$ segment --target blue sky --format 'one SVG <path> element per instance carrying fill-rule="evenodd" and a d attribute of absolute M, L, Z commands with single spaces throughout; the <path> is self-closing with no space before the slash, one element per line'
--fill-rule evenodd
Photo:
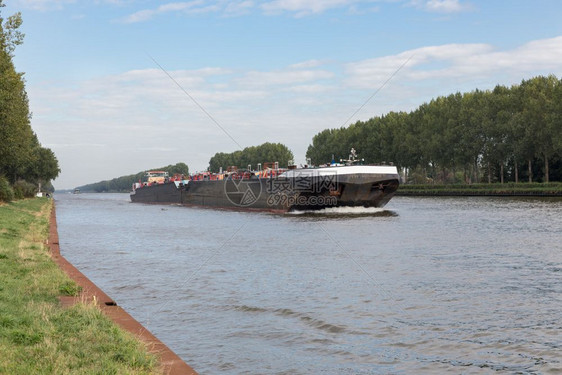
<path fill-rule="evenodd" d="M 182 161 L 187 163 L 192 171 L 203 170 L 216 152 L 230 152 L 240 148 L 153 62 L 153 58 L 243 147 L 269 142 L 284 142 L 294 153 L 300 163 L 314 134 L 326 128 L 335 128 L 392 111 L 409 111 L 437 96 L 451 93 L 493 88 L 497 84 L 510 85 L 540 74 L 562 75 L 562 1 L 375 0 L 161 1 L 141 0 L 8 0 L 1 13 L 5 17 L 17 11 L 23 12 L 25 41 L 16 51 L 16 69 L 25 73 L 33 118 L 32 125 L 42 143 L 56 152 L 63 172 L 54 183 L 57 189 L 67 188 Z M 405 61 L 404 67 L 350 120 L 346 121 Z"/>

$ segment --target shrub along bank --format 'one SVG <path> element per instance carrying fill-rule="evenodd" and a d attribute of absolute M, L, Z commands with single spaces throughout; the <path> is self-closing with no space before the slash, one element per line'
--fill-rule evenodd
<path fill-rule="evenodd" d="M 2 359 L 0 363 L 0 374 L 150 374 L 161 373 L 156 357 L 148 353 L 145 346 L 128 333 L 122 330 L 101 313 L 95 304 L 78 303 L 68 308 L 62 308 L 57 297 L 64 295 L 78 295 L 79 287 L 63 273 L 51 259 L 45 245 L 48 234 L 49 218 L 52 202 L 44 198 L 21 200 L 7 204 L 0 204 L 0 351 Z"/>

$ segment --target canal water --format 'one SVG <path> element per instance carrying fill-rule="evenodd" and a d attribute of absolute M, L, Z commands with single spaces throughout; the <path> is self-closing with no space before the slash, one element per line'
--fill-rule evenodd
<path fill-rule="evenodd" d="M 336 210 L 321 213 L 267 214 L 129 203 L 128 194 L 56 194 L 56 205 L 61 251 L 64 256 L 201 374 L 526 374 L 562 372 L 562 200 L 525 198 L 431 198 L 395 197 L 384 209 Z"/>

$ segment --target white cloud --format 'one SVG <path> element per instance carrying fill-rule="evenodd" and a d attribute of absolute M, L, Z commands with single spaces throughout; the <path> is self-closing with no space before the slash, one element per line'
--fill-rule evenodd
<path fill-rule="evenodd" d="M 298 17 L 309 15 L 322 13 L 328 10 L 342 8 L 347 9 L 347 13 L 353 15 L 364 14 L 370 12 L 378 11 L 380 8 L 372 6 L 373 2 L 386 1 L 384 0 L 269 0 L 261 3 L 251 0 L 239 0 L 235 1 L 219 0 L 213 0 L 209 1 L 201 1 L 179 2 L 164 4 L 156 8 L 139 10 L 121 19 L 125 23 L 133 23 L 147 21 L 158 15 L 175 12 L 179 12 L 191 14 L 215 12 L 229 17 L 245 15 L 256 9 L 261 9 L 265 14 L 272 15 L 284 13 L 291 13 Z"/>
<path fill-rule="evenodd" d="M 334 74 L 331 72 L 323 70 L 294 70 L 293 69 L 286 71 L 277 71 L 263 72 L 251 71 L 247 73 L 241 78 L 237 79 L 237 83 L 244 86 L 283 86 L 299 84 L 321 80 L 324 80 L 333 78 Z"/>
<path fill-rule="evenodd" d="M 469 8 L 465 5 L 461 4 L 459 0 L 428 0 L 425 7 L 428 11 L 444 13 L 455 13 L 463 11 Z"/>
<path fill-rule="evenodd" d="M 146 21 L 152 18 L 157 15 L 174 12 L 190 12 L 188 11 L 200 12 L 205 9 L 210 9 L 205 5 L 206 3 L 202 0 L 193 0 L 195 1 L 183 2 L 177 2 L 164 4 L 154 9 L 147 9 L 138 11 L 126 17 L 122 20 L 125 23 L 134 23 Z"/>
<path fill-rule="evenodd" d="M 134 23 L 147 21 L 159 15 L 174 13 L 194 14 L 211 13 L 222 13 L 222 15 L 231 17 L 236 16 L 240 16 L 249 13 L 255 6 L 254 1 L 248 0 L 237 1 L 217 0 L 213 1 L 203 0 L 195 0 L 184 2 L 174 2 L 161 5 L 155 8 L 139 10 L 121 19 L 125 23 Z"/>
<path fill-rule="evenodd" d="M 367 13 L 380 11 L 380 6 L 373 6 L 374 3 L 389 2 L 399 3 L 402 2 L 415 7 L 429 12 L 446 13 L 456 13 L 466 11 L 472 8 L 469 4 L 458 0 L 273 0 L 264 3 L 261 7 L 266 14 L 276 14 L 286 12 L 294 13 L 298 17 L 314 14 L 318 14 L 331 9 L 346 8 L 348 14 L 355 15 L 359 15 Z"/>
<path fill-rule="evenodd" d="M 461 0 L 411 0 L 410 4 L 421 9 L 423 9 L 429 12 L 444 13 L 457 13 L 469 10 L 473 7 L 467 3 L 461 3 Z"/>
<path fill-rule="evenodd" d="M 255 4 L 254 1 L 242 1 L 238 2 L 229 2 L 226 6 L 224 10 L 225 15 L 232 16 L 238 16 L 249 13 L 252 8 L 254 8 Z"/>
<path fill-rule="evenodd" d="M 18 3 L 24 8 L 43 11 L 50 10 L 58 10 L 63 8 L 65 4 L 74 3 L 76 0 L 18 0 Z"/>
<path fill-rule="evenodd" d="M 402 82 L 411 84 L 417 82 L 433 80 L 439 81 L 450 80 L 457 82 L 467 82 L 482 78 L 486 78 L 493 82 L 495 77 L 509 75 L 516 77 L 531 75 L 535 72 L 553 72 L 557 74 L 562 73 L 562 67 L 558 61 L 562 61 L 562 37 L 530 42 L 512 50 L 500 51 L 488 44 L 451 44 L 439 46 L 430 46 L 407 51 L 395 55 L 365 60 L 347 64 L 345 70 L 347 77 L 346 84 L 354 88 L 366 88 L 375 89 L 381 85 L 411 56 L 411 61 L 399 72 L 396 78 Z"/>
<path fill-rule="evenodd" d="M 472 9 L 471 5 L 461 0 L 270 0 L 259 2 L 252 0 L 191 0 L 165 3 L 156 7 L 138 10 L 120 19 L 125 23 L 134 23 L 147 21 L 159 15 L 175 13 L 196 14 L 215 12 L 229 17 L 245 15 L 256 9 L 261 9 L 265 14 L 272 15 L 284 13 L 291 13 L 298 17 L 319 14 L 332 9 L 345 9 L 349 15 L 359 15 L 367 13 L 380 11 L 379 6 L 373 6 L 374 3 L 387 2 L 404 3 L 429 12 L 446 13 L 456 13 Z M 69 4 L 77 3 L 77 0 L 14 0 L 23 8 L 43 11 L 52 10 L 60 10 Z M 99 5 L 108 4 L 115 6 L 131 6 L 135 4 L 142 3 L 135 0 L 96 0 L 95 3 Z"/>
<path fill-rule="evenodd" d="M 410 110 L 435 97 L 455 92 L 491 88 L 497 84 L 510 84 L 541 74 L 553 73 L 562 76 L 562 37 L 532 41 L 510 50 L 501 50 L 489 44 L 450 44 L 417 48 L 396 54 L 342 64 L 318 60 L 296 62 L 283 69 L 266 71 L 236 70 L 220 67 L 206 67 L 194 70 L 176 70 L 168 72 L 202 107 L 244 147 L 269 141 L 286 143 L 294 152 L 300 163 L 314 134 L 324 129 L 347 125 L 344 121 L 410 58 L 409 62 L 390 81 L 351 121 L 362 120 L 391 111 Z M 187 162 L 192 169 L 204 169 L 213 153 L 235 151 L 238 147 L 160 69 L 139 69 L 79 82 L 48 82 L 28 86 L 34 127 L 43 143 L 52 146 L 60 161 L 63 172 L 54 185 L 58 188 L 65 188 L 181 161 Z"/>
<path fill-rule="evenodd" d="M 215 119 L 244 147 L 270 141 L 289 143 L 291 136 L 287 129 L 302 120 L 293 111 L 291 104 L 322 90 L 313 82 L 329 76 L 324 72 L 286 70 L 288 71 L 234 73 L 227 69 L 209 67 L 196 70 L 177 70 L 168 72 L 214 119 L 212 120 L 159 69 L 130 70 L 124 73 L 56 86 L 52 83 L 29 88 L 32 108 L 35 113 L 34 126 L 44 143 L 51 145 L 59 158 L 63 172 L 55 184 L 59 188 L 70 187 L 115 176 L 136 172 L 144 168 L 185 161 L 194 169 L 204 169 L 210 157 L 217 151 L 233 151 L 238 148 L 214 123 Z M 260 131 L 265 124 L 272 125 L 276 130 Z M 76 170 L 76 164 L 84 165 L 85 171 Z M 294 86 L 295 90 L 286 99 L 287 91 Z M 310 87 L 298 86 L 310 81 Z M 92 167 L 94 156 L 97 168 Z M 254 79 L 262 80 L 258 85 Z"/>
<path fill-rule="evenodd" d="M 330 85 L 315 84 L 311 84 L 309 85 L 295 85 L 290 87 L 285 90 L 288 91 L 296 93 L 313 94 L 324 93 L 330 91 L 336 90 L 336 86 Z"/>
<path fill-rule="evenodd" d="M 298 69 L 315 68 L 325 64 L 325 62 L 321 60 L 313 59 L 314 60 L 309 60 L 298 63 L 293 64 L 288 67 L 291 69 Z"/>
<path fill-rule="evenodd" d="M 293 12 L 298 16 L 304 16 L 302 15 L 321 13 L 329 9 L 342 7 L 350 5 L 361 1 L 355 0 L 274 0 L 265 3 L 261 7 L 266 13 Z"/>
<path fill-rule="evenodd" d="M 219 13 L 224 16 L 231 17 L 244 15 L 258 9 L 267 15 L 274 15 L 286 13 L 292 14 L 296 17 L 302 17 L 322 13 L 334 9 L 344 9 L 350 15 L 358 15 L 380 11 L 380 7 L 372 5 L 376 3 L 386 2 L 393 3 L 404 3 L 429 12 L 448 13 L 455 13 L 471 9 L 470 5 L 459 0 L 268 0 L 261 3 L 251 0 L 239 0 L 235 1 L 221 0 L 194 0 L 193 1 L 165 3 L 155 8 L 139 10 L 121 19 L 125 23 L 134 23 L 147 21 L 159 15 L 174 13 L 194 14 L 205 13 Z M 28 1 L 46 2 L 55 0 L 21 0 Z"/>

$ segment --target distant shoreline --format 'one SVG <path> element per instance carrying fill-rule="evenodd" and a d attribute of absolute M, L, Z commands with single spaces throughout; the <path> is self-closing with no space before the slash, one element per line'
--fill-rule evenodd
<path fill-rule="evenodd" d="M 503 183 L 487 184 L 429 185 L 401 185 L 396 193 L 396 196 L 472 196 L 492 196 L 499 197 L 503 196 L 512 197 L 562 197 L 562 183 L 556 182 L 552 183 Z"/>
<path fill-rule="evenodd" d="M 562 183 L 558 182 L 548 183 L 511 183 L 479 184 L 422 185 L 417 185 L 401 184 L 394 196 L 437 196 L 464 197 L 492 196 L 499 197 L 503 196 L 510 197 L 562 197 Z M 97 193 L 101 194 L 108 193 L 119 193 L 121 194 L 130 193 L 130 191 L 125 191 L 113 190 L 100 192 L 92 191 L 81 191 L 81 193 Z M 57 190 L 56 193 L 71 193 L 71 190 Z"/>

